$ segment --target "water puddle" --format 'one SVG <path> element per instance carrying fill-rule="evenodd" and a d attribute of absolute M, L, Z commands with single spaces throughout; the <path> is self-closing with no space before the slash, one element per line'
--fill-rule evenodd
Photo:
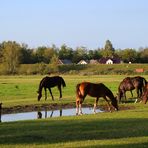
<path fill-rule="evenodd" d="M 66 116 L 75 116 L 76 114 L 76 109 L 74 108 L 70 108 L 72 109 L 63 109 L 59 110 L 41 111 L 35 112 L 37 111 L 31 112 L 20 113 L 10 114 L 5 114 L 1 115 L 1 122 L 9 122 L 13 121 L 28 120 L 43 118 L 57 117 Z M 83 113 L 86 114 L 93 114 L 93 108 L 82 108 Z M 104 112 L 99 109 L 97 109 L 96 112 Z"/>

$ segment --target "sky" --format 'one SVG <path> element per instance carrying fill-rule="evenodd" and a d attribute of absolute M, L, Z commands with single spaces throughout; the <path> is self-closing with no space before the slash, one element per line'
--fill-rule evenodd
<path fill-rule="evenodd" d="M 23 43 L 27 44 L 31 48 L 35 48 L 41 46 L 52 46 L 53 43 L 58 47 L 64 44 L 70 47 L 75 48 L 81 46 L 83 46 L 89 49 L 95 49 L 104 47 L 106 40 L 110 40 L 112 44 L 115 49 L 121 49 L 132 48 L 137 49 L 141 47 L 148 47 L 148 0 L 0 0 L 0 43 L 4 41 L 15 41 L 19 43 Z"/>

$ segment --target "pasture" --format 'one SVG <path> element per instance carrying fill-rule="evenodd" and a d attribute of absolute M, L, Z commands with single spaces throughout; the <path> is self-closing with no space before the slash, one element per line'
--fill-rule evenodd
<path fill-rule="evenodd" d="M 148 146 L 148 106 L 141 103 L 133 104 L 135 103 L 128 101 L 130 102 L 123 105 L 126 106 L 134 106 L 134 109 L 124 110 L 120 110 L 117 112 L 107 112 L 88 115 L 52 118 L 34 120 L 13 122 L 5 123 L 0 123 L 0 147 L 60 147 L 58 146 L 65 147 L 106 147 L 110 148 L 117 147 L 129 147 L 134 146 L 135 148 Z M 121 80 L 127 76 L 123 75 L 98 75 L 92 76 L 66 75 L 62 75 L 66 82 L 67 87 L 63 89 L 63 97 L 62 101 L 58 101 L 59 93 L 56 87 L 52 89 L 55 99 L 54 103 L 51 98 L 48 92 L 48 98 L 45 102 L 44 95 L 40 102 L 37 101 L 37 93 L 38 87 L 40 80 L 45 76 L 0 76 L 0 102 L 3 101 L 3 107 L 11 107 L 19 105 L 29 105 L 33 104 L 40 105 L 44 103 L 46 104 L 57 103 L 67 104 L 68 103 L 75 103 L 75 87 L 77 83 L 84 81 L 98 82 L 102 82 L 116 95 L 118 86 Z M 84 104 L 90 103 L 92 104 L 94 103 L 94 99 L 90 97 L 86 97 Z M 103 99 L 101 99 L 98 105 L 104 103 Z M 127 98 L 131 97 L 131 93 L 127 93 Z M 147 80 L 148 80 L 148 76 L 144 76 Z M 136 96 L 135 90 L 133 95 Z M 121 105 L 119 104 L 119 110 Z"/>

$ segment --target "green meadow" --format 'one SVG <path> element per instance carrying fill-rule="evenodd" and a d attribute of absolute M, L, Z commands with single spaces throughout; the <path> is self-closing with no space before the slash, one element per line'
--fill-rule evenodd
<path fill-rule="evenodd" d="M 33 120 L 22 121 L 12 122 L 4 122 L 0 123 L 0 147 L 15 147 L 19 148 L 24 147 L 32 148 L 41 147 L 82 147 L 86 148 L 93 147 L 103 147 L 111 148 L 118 147 L 131 148 L 132 146 L 135 148 L 148 147 L 148 104 L 145 105 L 141 103 L 136 103 L 130 102 L 123 104 L 119 104 L 119 110 L 122 105 L 129 107 L 130 106 L 135 107 L 131 109 L 115 111 L 111 113 L 110 112 L 106 112 L 88 115 L 50 118 Z M 104 83 L 107 87 L 111 89 L 115 96 L 116 95 L 118 86 L 121 80 L 127 76 L 125 75 L 93 75 L 89 76 L 75 75 L 60 75 L 65 79 L 67 86 L 63 89 L 63 97 L 62 101 L 58 101 L 59 93 L 56 87 L 52 89 L 55 100 L 56 101 L 52 101 L 50 96 L 48 92 L 48 98 L 45 102 L 44 95 L 40 102 L 37 101 L 37 93 L 38 87 L 40 80 L 45 76 L 38 75 L 34 76 L 0 76 L 0 102 L 2 102 L 4 107 L 11 107 L 19 105 L 29 105 L 33 104 L 38 105 L 45 103 L 47 104 L 56 103 L 75 103 L 75 88 L 76 84 L 83 81 L 100 82 Z M 89 103 L 93 104 L 95 99 L 87 96 L 84 102 L 85 104 Z M 132 101 L 131 96 L 128 91 L 127 96 Z M 103 99 L 100 99 L 99 104 L 104 103 Z M 148 80 L 148 75 L 143 76 Z M 136 95 L 134 91 L 134 98 Z"/>

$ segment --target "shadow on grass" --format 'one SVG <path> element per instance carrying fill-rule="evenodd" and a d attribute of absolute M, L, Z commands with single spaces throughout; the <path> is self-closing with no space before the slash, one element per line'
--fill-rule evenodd
<path fill-rule="evenodd" d="M 77 119 L 61 120 L 46 120 L 23 122 L 5 123 L 1 123 L 0 126 L 0 144 L 33 144 L 31 143 L 38 144 L 51 144 L 63 142 L 70 142 L 90 140 L 107 140 L 123 138 L 134 137 L 139 137 L 148 136 L 148 126 L 146 126 L 148 123 L 148 119 L 141 119 L 137 118 L 129 119 L 100 119 L 82 119 L 78 118 L 80 119 L 75 118 Z M 113 146 L 105 146 L 110 148 Z"/>

